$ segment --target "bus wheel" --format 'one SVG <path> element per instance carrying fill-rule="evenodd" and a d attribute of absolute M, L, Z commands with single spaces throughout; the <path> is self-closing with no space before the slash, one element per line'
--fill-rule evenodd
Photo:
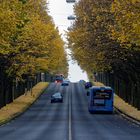
<path fill-rule="evenodd" d="M 88 112 L 91 114 L 93 114 L 93 112 L 91 111 Z"/>

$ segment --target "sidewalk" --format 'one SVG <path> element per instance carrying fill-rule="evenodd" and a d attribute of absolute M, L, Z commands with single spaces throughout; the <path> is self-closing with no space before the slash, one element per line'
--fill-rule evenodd
<path fill-rule="evenodd" d="M 130 105 L 120 98 L 119 96 L 115 95 L 114 98 L 114 103 L 115 109 L 116 107 L 119 111 L 120 112 L 129 117 L 135 120 L 140 121 L 140 110 L 138 110 L 134 107 Z M 94 82 L 94 85 L 97 86 L 105 86 L 101 83 L 99 82 Z"/>
<path fill-rule="evenodd" d="M 14 102 L 13 102 L 9 104 L 8 104 L 2 108 L 0 110 L 0 125 L 1 125 L 7 122 L 20 115 L 21 114 L 31 106 L 41 94 L 46 88 L 48 85 L 48 83 L 46 82 L 41 82 L 39 83 L 32 88 L 32 94 L 31 92 L 27 92 L 27 93 L 21 96 L 14 100 Z"/>

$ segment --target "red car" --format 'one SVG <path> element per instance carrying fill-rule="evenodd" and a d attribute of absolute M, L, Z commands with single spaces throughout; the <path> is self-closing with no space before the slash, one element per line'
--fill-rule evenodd
<path fill-rule="evenodd" d="M 62 83 L 64 78 L 65 77 L 61 74 L 57 74 L 55 77 L 55 83 Z"/>
<path fill-rule="evenodd" d="M 64 81 L 60 79 L 56 79 L 55 82 L 56 83 L 62 83 Z"/>

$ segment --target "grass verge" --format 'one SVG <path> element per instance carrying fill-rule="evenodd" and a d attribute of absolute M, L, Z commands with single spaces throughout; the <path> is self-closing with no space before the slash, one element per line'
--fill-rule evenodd
<path fill-rule="evenodd" d="M 14 102 L 13 102 L 9 104 L 8 104 L 2 108 L 0 110 L 0 125 L 1 125 L 8 122 L 14 118 L 21 114 L 31 106 L 41 94 L 46 88 L 48 85 L 48 83 L 46 82 L 41 82 L 39 83 L 32 88 L 32 93 L 28 91 L 27 93 L 21 96 L 14 100 Z"/>

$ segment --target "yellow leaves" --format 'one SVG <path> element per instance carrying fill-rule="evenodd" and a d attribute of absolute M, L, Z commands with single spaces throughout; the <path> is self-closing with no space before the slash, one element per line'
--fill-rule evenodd
<path fill-rule="evenodd" d="M 138 0 L 122 0 L 124 1 L 119 0 L 115 0 L 112 4 L 112 9 L 111 9 L 115 16 L 115 21 L 116 25 L 114 27 L 114 31 L 119 33 L 116 34 L 120 35 L 117 37 L 116 35 L 116 39 L 122 43 L 124 43 L 129 42 L 128 45 L 129 48 L 129 43 L 130 43 L 135 44 L 139 46 L 140 34 L 139 28 L 140 22 L 140 11 L 139 13 L 140 7 L 140 1 Z M 114 36 L 114 33 L 111 34 Z"/>
<path fill-rule="evenodd" d="M 49 61 L 51 61 L 45 58 L 37 58 L 36 60 L 36 64 L 38 68 L 39 66 L 41 70 L 46 71 L 48 69 Z"/>
<path fill-rule="evenodd" d="M 75 58 L 83 69 L 89 72 L 94 70 L 101 71 L 109 71 L 112 69 L 116 70 L 118 75 L 122 73 L 122 79 L 124 74 L 124 73 L 128 72 L 130 76 L 134 73 L 140 74 L 138 70 L 137 72 L 137 67 L 139 67 L 140 45 L 140 0 L 87 0 L 79 1 L 75 8 L 76 17 L 78 17 L 70 31 L 68 35 L 69 46 L 73 52 L 73 58 Z"/>
<path fill-rule="evenodd" d="M 10 47 L 11 47 L 10 43 L 11 41 L 11 37 L 15 34 L 16 30 L 16 24 L 15 15 L 12 11 L 8 10 L 7 12 L 4 8 L 3 11 L 0 7 L 0 54 L 4 54 L 4 55 L 9 53 L 11 51 Z"/>
<path fill-rule="evenodd" d="M 16 29 L 16 25 L 15 14 L 11 11 L 9 10 L 7 11 L 3 9 L 0 9 L 0 40 L 2 41 L 3 40 L 8 41 L 10 37 L 14 34 Z"/>
<path fill-rule="evenodd" d="M 59 64 L 63 61 L 66 60 L 63 46 L 64 44 L 59 34 L 58 29 L 55 29 L 54 23 L 52 21 L 46 10 L 46 0 L 27 0 L 25 3 L 25 0 L 22 2 L 18 0 L 5 0 L 0 3 L 0 53 L 6 62 L 8 62 L 8 67 L 4 66 L 6 69 L 7 75 L 12 77 L 21 78 L 24 73 L 33 74 L 39 71 L 52 71 L 50 70 L 56 71 L 55 68 L 63 66 Z M 66 65 L 63 65 L 64 69 L 66 68 Z"/>

